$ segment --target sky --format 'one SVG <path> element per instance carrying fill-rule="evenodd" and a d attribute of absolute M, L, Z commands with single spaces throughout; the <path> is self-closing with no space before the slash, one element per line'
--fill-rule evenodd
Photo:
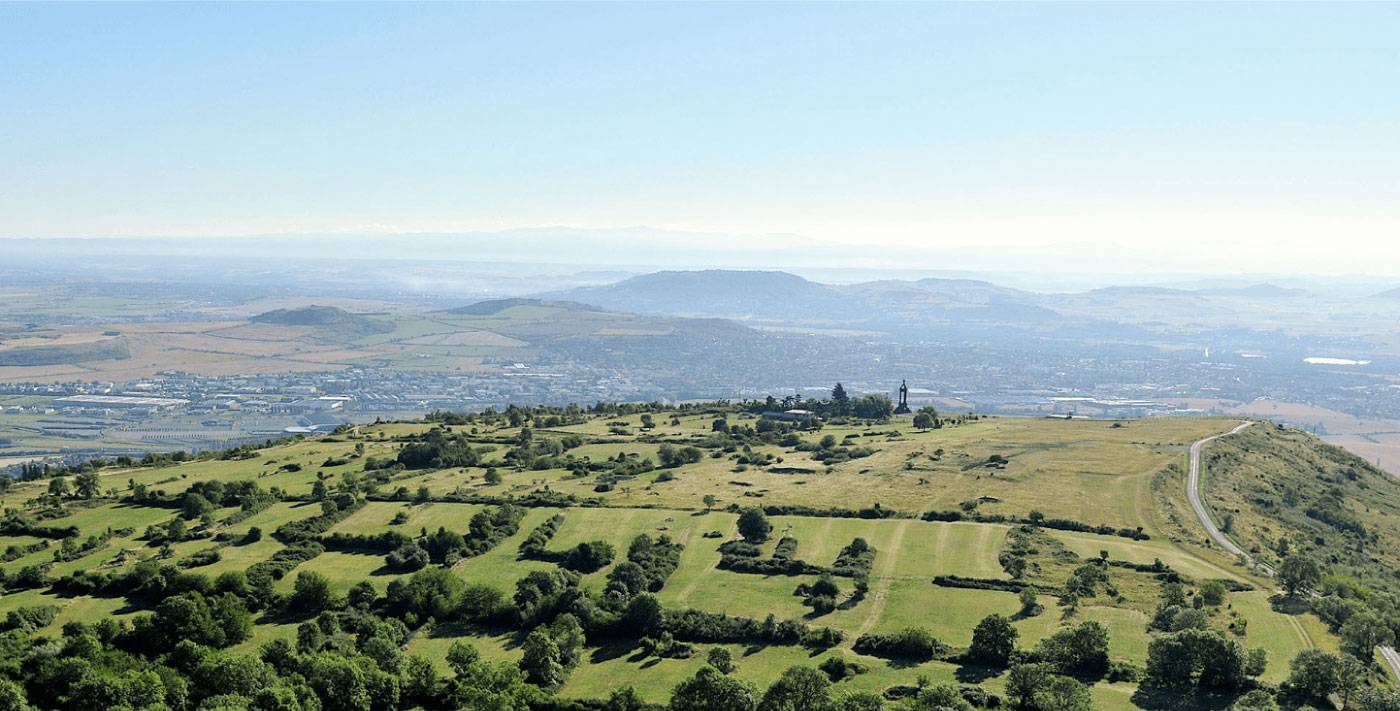
<path fill-rule="evenodd" d="M 1400 4 L 1204 3 L 862 4 L 2 4 L 0 8 L 0 237 L 199 236 L 315 232 L 461 232 L 552 225 L 597 228 L 647 226 L 673 230 L 801 237 L 855 247 L 1023 251 L 1048 255 L 1044 269 L 1111 262 L 1123 253 L 1202 265 L 1202 270 L 1400 273 Z"/>

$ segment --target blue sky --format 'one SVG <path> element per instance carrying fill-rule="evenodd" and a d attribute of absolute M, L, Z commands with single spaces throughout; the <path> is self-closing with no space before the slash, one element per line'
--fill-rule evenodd
<path fill-rule="evenodd" d="M 468 230 L 556 224 L 798 234 L 836 242 L 966 245 L 1139 244 L 1276 246 L 1304 263 L 1321 238 L 1369 250 L 1400 239 L 1400 4 L 781 4 L 184 5 L 0 4 L 0 236 L 204 235 L 278 232 Z"/>

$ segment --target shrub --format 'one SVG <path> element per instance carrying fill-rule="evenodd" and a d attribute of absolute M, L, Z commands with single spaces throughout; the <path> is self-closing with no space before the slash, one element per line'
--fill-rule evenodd
<path fill-rule="evenodd" d="M 927 630 L 922 628 L 911 627 L 891 634 L 864 634 L 855 641 L 853 648 L 857 653 L 885 658 L 898 658 L 926 661 L 939 657 L 947 651 L 947 646 L 937 639 Z"/>
<path fill-rule="evenodd" d="M 590 573 L 598 570 L 612 562 L 615 555 L 615 551 L 612 545 L 604 541 L 591 541 L 580 543 L 566 553 L 560 564 L 564 567 L 582 573 Z"/>

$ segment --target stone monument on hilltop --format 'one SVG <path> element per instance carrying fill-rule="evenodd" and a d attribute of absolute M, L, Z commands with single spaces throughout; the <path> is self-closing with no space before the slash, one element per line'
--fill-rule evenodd
<path fill-rule="evenodd" d="M 908 391 L 907 382 L 902 380 L 898 393 L 898 403 L 894 410 L 894 414 L 909 414 L 911 411 L 908 405 Z"/>

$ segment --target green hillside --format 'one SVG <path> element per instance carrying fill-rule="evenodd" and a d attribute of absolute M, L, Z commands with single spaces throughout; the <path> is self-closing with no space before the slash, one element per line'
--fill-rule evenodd
<path fill-rule="evenodd" d="M 1103 422 L 942 416 L 922 430 L 906 419 L 862 420 L 834 415 L 797 422 L 762 419 L 759 405 L 530 409 L 375 425 L 193 459 L 176 455 L 73 472 L 39 471 L 3 491 L 3 699 L 24 697 L 38 708 L 335 709 L 426 708 L 642 708 L 649 704 L 726 709 L 965 708 L 964 703 L 1043 709 L 1226 708 L 1250 692 L 1317 707 L 1342 686 L 1365 703 L 1380 703 L 1390 680 L 1364 647 L 1367 665 L 1339 687 L 1339 671 L 1308 687 L 1289 665 L 1302 652 L 1307 670 L 1347 666 L 1338 650 L 1358 645 L 1355 617 L 1392 629 L 1397 487 L 1389 478 L 1304 434 L 1261 425 L 1208 446 L 1209 504 L 1232 515 L 1230 532 L 1268 564 L 1304 556 L 1320 565 L 1305 594 L 1282 595 L 1273 580 L 1210 547 L 1182 502 L 1184 455 L 1192 442 L 1233 428 L 1234 420 L 1193 418 Z"/>

